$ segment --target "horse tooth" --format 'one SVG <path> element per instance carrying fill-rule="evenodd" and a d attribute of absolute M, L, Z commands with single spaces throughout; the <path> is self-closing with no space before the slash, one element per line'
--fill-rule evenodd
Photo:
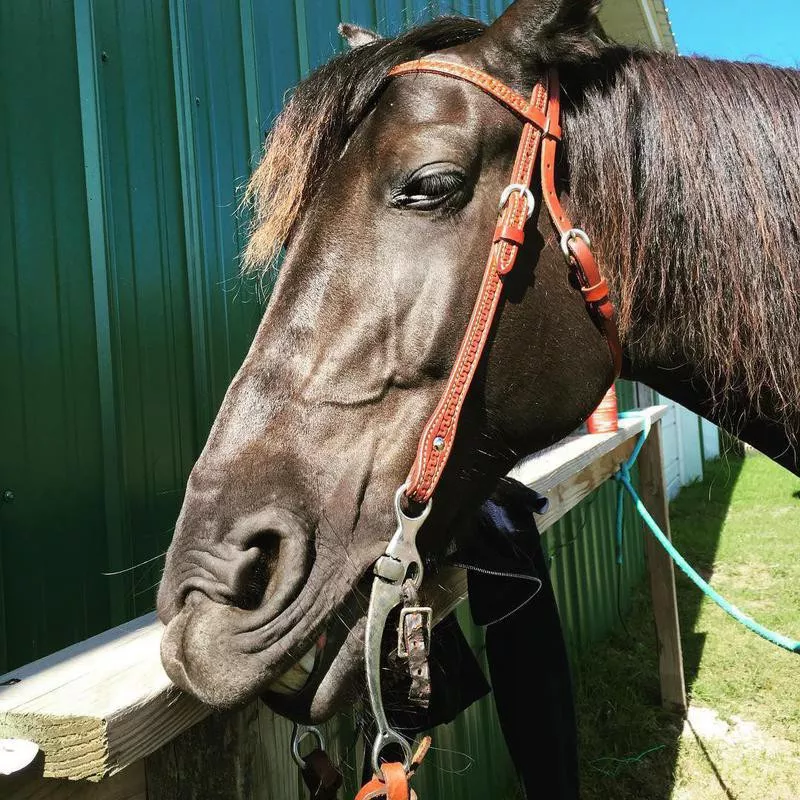
<path fill-rule="evenodd" d="M 303 657 L 300 662 L 300 664 L 305 671 L 310 675 L 313 670 L 316 658 L 316 647 L 312 647 Z"/>
<path fill-rule="evenodd" d="M 310 649 L 299 661 L 294 664 L 282 675 L 269 685 L 268 690 L 275 693 L 285 695 L 296 693 L 304 687 L 313 670 L 316 659 L 316 646 Z"/>

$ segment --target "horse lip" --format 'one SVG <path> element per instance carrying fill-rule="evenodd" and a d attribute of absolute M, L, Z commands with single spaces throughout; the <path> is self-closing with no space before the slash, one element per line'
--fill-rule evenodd
<path fill-rule="evenodd" d="M 336 631 L 336 625 L 320 653 L 315 669 L 302 689 L 294 694 L 280 694 L 268 689 L 260 694 L 261 700 L 275 712 L 296 722 L 307 724 L 320 724 L 342 710 L 349 697 L 353 703 L 361 694 L 363 683 L 363 644 L 365 617 L 346 631 Z"/>
<path fill-rule="evenodd" d="M 271 647 L 250 653 L 238 645 L 240 625 L 232 624 L 238 616 L 246 618 L 250 613 L 232 606 L 219 604 L 198 592 L 192 592 L 182 610 L 166 624 L 161 641 L 161 660 L 167 675 L 177 686 L 215 708 L 228 708 L 240 705 L 260 693 L 274 679 L 275 673 L 284 674 L 292 665 L 293 660 L 286 649 L 280 647 L 281 638 L 273 643 L 279 645 L 277 652 Z"/>
<path fill-rule="evenodd" d="M 278 712 L 300 721 L 320 721 L 334 713 L 341 682 L 346 676 L 355 675 L 363 662 L 363 607 L 360 599 L 371 581 L 370 567 L 376 556 L 371 550 L 362 555 L 364 565 L 359 582 L 347 586 L 344 593 L 352 622 L 342 630 L 332 615 L 339 607 L 340 599 L 325 593 L 327 607 L 321 616 L 319 606 L 312 611 L 313 602 L 300 616 L 308 633 L 318 625 L 322 631 L 334 621 L 324 640 L 318 636 L 315 642 L 317 652 L 313 669 L 302 689 L 292 694 L 280 694 L 270 691 L 269 685 L 293 665 L 288 653 L 303 635 L 296 625 L 281 625 L 281 631 L 271 629 L 268 641 L 259 646 L 259 625 L 252 624 L 259 612 L 216 603 L 200 592 L 191 592 L 184 606 L 167 624 L 161 642 L 162 663 L 168 675 L 176 685 L 213 707 L 221 709 L 238 706 L 259 695 Z M 344 664 L 345 669 L 330 670 L 334 662 Z M 324 583 L 331 575 L 318 576 L 317 583 Z M 377 543 L 375 549 L 382 551 L 386 544 Z"/>

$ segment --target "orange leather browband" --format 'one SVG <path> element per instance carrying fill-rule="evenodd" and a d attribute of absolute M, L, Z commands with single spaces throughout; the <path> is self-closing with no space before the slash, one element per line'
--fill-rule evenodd
<path fill-rule="evenodd" d="M 451 453 L 462 407 L 487 341 L 502 291 L 503 277 L 511 271 L 524 240 L 526 224 L 533 211 L 530 189 L 537 155 L 541 149 L 541 190 L 549 214 L 561 238 L 561 246 L 580 283 L 584 300 L 606 336 L 611 354 L 615 377 L 621 372 L 622 354 L 615 316 L 607 285 L 593 256 L 585 233 L 573 227 L 557 197 L 555 177 L 557 145 L 561 137 L 559 80 L 556 70 L 549 70 L 546 82 L 535 84 L 529 102 L 511 88 L 484 72 L 451 62 L 424 59 L 401 64 L 388 71 L 390 77 L 424 72 L 460 79 L 478 87 L 522 119 L 524 125 L 509 185 L 506 189 L 479 293 L 462 343 L 443 395 L 424 428 L 406 484 L 405 494 L 412 500 L 423 504 L 430 499 Z"/>

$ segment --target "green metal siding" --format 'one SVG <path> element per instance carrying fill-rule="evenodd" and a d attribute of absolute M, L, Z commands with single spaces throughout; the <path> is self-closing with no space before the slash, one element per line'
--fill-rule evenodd
<path fill-rule="evenodd" d="M 2 285 L 0 339 L 6 369 L 1 399 L 6 434 L 0 458 L 0 489 L 12 491 L 15 499 L 0 506 L 0 621 L 0 669 L 8 669 L 151 608 L 163 550 L 168 544 L 187 475 L 229 381 L 245 353 L 262 309 L 256 290 L 238 278 L 238 256 L 243 244 L 242 222 L 235 214 L 243 186 L 287 90 L 342 46 L 335 27 L 344 18 L 391 35 L 437 11 L 489 14 L 489 2 L 429 3 L 418 0 L 280 0 L 219 3 L 208 0 L 149 0 L 144 3 L 12 1 L 0 8 L 1 80 L 0 181 L 5 198 L 0 215 Z"/>
<path fill-rule="evenodd" d="M 572 653 L 577 655 L 618 625 L 620 615 L 625 616 L 628 610 L 631 590 L 642 577 L 644 569 L 644 541 L 640 522 L 630 504 L 626 504 L 622 564 L 617 566 L 615 540 L 616 486 L 607 482 L 544 534 L 543 544 L 550 557 L 550 570 L 568 644 Z"/>
<path fill-rule="evenodd" d="M 4 432 L 0 449 L 0 492 L 13 491 L 14 501 L 0 504 L 0 564 L 4 636 L 0 634 L 0 667 L 26 662 L 110 624 L 107 586 L 98 574 L 106 566 L 103 503 L 96 490 L 102 485 L 103 465 L 99 418 L 98 353 L 94 325 L 92 260 L 90 256 L 89 213 L 85 192 L 76 41 L 72 8 L 70 4 L 28 1 L 0 4 L 0 303 L 0 349 L 3 371 L 0 405 Z"/>
<path fill-rule="evenodd" d="M 187 476 L 230 379 L 243 357 L 263 308 L 254 289 L 237 278 L 243 232 L 235 211 L 246 179 L 287 90 L 341 46 L 335 27 L 342 18 L 390 35 L 435 13 L 455 12 L 490 18 L 502 11 L 503 0 L 268 0 L 148 0 L 141 2 L 13 0 L 0 4 L 0 346 L 4 372 L 0 403 L 5 434 L 0 452 L 0 489 L 14 492 L 14 502 L 0 503 L 0 673 L 152 608 L 162 551 L 167 547 Z M 567 636 L 573 652 L 605 634 L 617 621 L 617 575 L 624 614 L 630 586 L 643 574 L 643 545 L 636 520 L 627 515 L 624 564 L 617 568 L 613 537 L 614 487 L 605 485 L 544 537 Z M 436 735 L 437 748 L 420 778 L 420 793 L 435 797 L 494 797 L 514 780 L 490 701 L 483 701 Z M 461 620 L 479 653 L 483 632 L 471 627 L 465 610 Z M 340 722 L 339 748 L 348 749 L 347 722 Z M 621 405 L 631 405 L 630 387 L 619 385 Z M 477 764 L 462 776 L 466 750 Z"/>
<path fill-rule="evenodd" d="M 109 568 L 118 571 L 153 556 L 164 547 L 196 445 L 191 331 L 176 119 L 175 91 L 170 77 L 172 60 L 167 9 L 158 5 L 97 3 L 94 7 L 95 62 L 99 87 L 98 108 L 102 138 L 109 317 L 113 382 L 113 404 L 119 448 L 118 468 L 106 480 L 121 480 L 119 516 L 108 523 L 116 528 L 109 551 Z M 134 615 L 152 607 L 152 588 L 157 570 L 153 568 L 109 578 L 117 600 L 115 616 Z"/>
<path fill-rule="evenodd" d="M 15 0 L 0 6 L 0 193 L 0 336 L 5 374 L 0 401 L 6 432 L 0 456 L 0 490 L 12 490 L 15 501 L 0 504 L 0 672 L 150 609 L 161 565 L 158 558 L 132 571 L 123 571 L 160 554 L 168 544 L 188 473 L 230 379 L 244 355 L 262 309 L 254 290 L 236 277 L 244 233 L 235 213 L 242 187 L 287 90 L 341 46 L 335 27 L 342 18 L 391 34 L 440 10 L 490 17 L 501 10 L 499 0 L 430 3 L 419 0 L 238 1 L 184 0 L 113 3 L 74 0 L 73 4 Z M 617 573 L 613 537 L 614 489 L 608 485 L 554 527 L 545 540 L 569 641 L 574 650 L 603 635 L 617 620 Z M 636 522 L 629 518 L 620 596 L 623 605 L 644 564 Z M 445 737 L 492 728 L 483 705 Z M 623 405 L 629 389 L 619 386 Z"/>

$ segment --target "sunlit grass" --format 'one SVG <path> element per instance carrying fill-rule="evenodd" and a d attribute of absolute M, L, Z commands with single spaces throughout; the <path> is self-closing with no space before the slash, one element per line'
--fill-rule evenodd
<path fill-rule="evenodd" d="M 734 797 L 740 800 L 797 800 L 800 796 L 800 656 L 782 651 L 751 634 L 708 601 L 682 575 L 678 575 L 678 598 L 684 653 L 694 732 L 679 718 L 660 710 L 655 641 L 647 585 L 639 591 L 627 628 L 592 649 L 579 664 L 576 677 L 582 750 L 583 797 L 587 800 L 714 800 Z M 687 558 L 725 596 L 763 624 L 800 640 L 800 480 L 759 454 L 707 464 L 705 481 L 684 489 L 671 508 L 673 539 Z"/>

